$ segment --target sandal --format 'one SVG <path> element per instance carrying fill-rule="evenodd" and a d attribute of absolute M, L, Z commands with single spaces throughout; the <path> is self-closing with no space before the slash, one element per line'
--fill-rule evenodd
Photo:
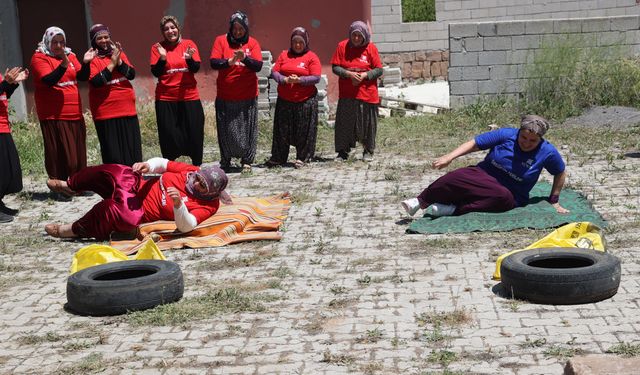
<path fill-rule="evenodd" d="M 68 196 L 71 196 L 76 195 L 76 192 L 71 189 L 66 183 L 66 182 L 61 180 L 55 179 L 48 179 L 46 184 L 49 189 L 54 192 L 64 194 Z"/>
<path fill-rule="evenodd" d="M 273 168 L 282 166 L 282 163 L 280 163 L 271 159 L 270 159 L 264 163 L 267 168 Z"/>
<path fill-rule="evenodd" d="M 46 224 L 45 227 L 45 232 L 52 237 L 57 238 L 74 238 L 78 236 L 73 233 L 72 229 L 70 224 Z"/>
<path fill-rule="evenodd" d="M 305 163 L 304 162 L 300 160 L 296 160 L 294 164 L 294 168 L 299 169 L 303 167 L 304 167 Z"/>
<path fill-rule="evenodd" d="M 251 172 L 252 168 L 250 164 L 243 164 L 242 167 L 242 171 L 243 173 L 247 173 Z"/>

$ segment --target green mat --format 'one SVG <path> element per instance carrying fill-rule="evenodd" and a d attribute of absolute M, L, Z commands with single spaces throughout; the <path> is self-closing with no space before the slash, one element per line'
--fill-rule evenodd
<path fill-rule="evenodd" d="M 563 189 L 560 198 L 560 204 L 571 212 L 567 214 L 559 214 L 546 199 L 549 195 L 551 190 L 551 184 L 543 181 L 534 186 L 530 194 L 530 203 L 524 207 L 519 207 L 503 213 L 495 213 L 473 212 L 458 216 L 449 216 L 436 218 L 426 215 L 422 218 L 413 221 L 406 231 L 410 233 L 436 234 L 441 233 L 466 233 L 476 231 L 507 231 L 520 228 L 543 229 L 557 227 L 567 223 L 589 221 L 603 228 L 608 225 L 600 214 L 594 210 L 586 198 L 576 191 L 569 189 Z"/>

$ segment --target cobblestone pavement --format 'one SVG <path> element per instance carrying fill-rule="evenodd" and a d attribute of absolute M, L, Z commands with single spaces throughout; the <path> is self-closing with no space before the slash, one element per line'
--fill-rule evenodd
<path fill-rule="evenodd" d="M 639 159 L 612 160 L 603 156 L 580 161 L 563 150 L 568 160 L 569 184 L 584 193 L 612 224 L 606 235 L 610 251 L 622 259 L 622 282 L 617 296 L 599 303 L 574 306 L 548 306 L 504 299 L 494 294 L 491 276 L 497 255 L 514 248 L 523 247 L 546 233 L 523 230 L 506 233 L 480 233 L 430 236 L 405 234 L 408 218 L 397 203 L 404 197 L 415 194 L 440 174 L 425 168 L 421 160 L 396 160 L 392 155 L 378 154 L 374 163 L 319 161 L 299 170 L 291 168 L 268 170 L 256 167 L 250 175 L 233 174 L 229 187 L 233 195 L 258 196 L 290 191 L 295 198 L 281 241 L 238 244 L 221 248 L 169 250 L 166 257 L 179 263 L 185 276 L 185 300 L 199 296 L 206 290 L 234 286 L 261 301 L 262 310 L 238 312 L 225 311 L 171 326 L 136 326 L 123 317 L 90 318 L 72 315 L 64 310 L 66 280 L 72 254 L 89 243 L 49 239 L 43 232 L 44 223 L 74 220 L 99 199 L 95 196 L 75 198 L 70 204 L 48 201 L 43 181 L 26 181 L 26 195 L 8 197 L 6 204 L 22 209 L 14 223 L 2 224 L 0 246 L 0 373 L 70 373 L 177 374 L 271 374 L 401 373 L 560 374 L 568 356 L 578 353 L 603 353 L 619 343 L 639 344 L 640 316 L 638 312 L 639 276 Z"/>

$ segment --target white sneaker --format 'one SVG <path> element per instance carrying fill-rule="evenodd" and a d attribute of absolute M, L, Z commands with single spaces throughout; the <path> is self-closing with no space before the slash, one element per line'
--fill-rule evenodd
<path fill-rule="evenodd" d="M 412 198 L 401 202 L 402 206 L 409 216 L 413 216 L 420 208 L 420 204 L 417 198 Z"/>
<path fill-rule="evenodd" d="M 436 217 L 445 216 L 450 216 L 454 213 L 456 209 L 456 205 L 450 205 L 439 203 L 434 203 L 430 206 L 431 210 L 431 215 Z"/>

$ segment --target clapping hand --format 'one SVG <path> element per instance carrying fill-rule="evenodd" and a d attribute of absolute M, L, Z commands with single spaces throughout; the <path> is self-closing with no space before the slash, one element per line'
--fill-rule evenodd
<path fill-rule="evenodd" d="M 295 74 L 291 74 L 290 76 L 286 77 L 285 78 L 285 83 L 293 84 L 297 84 L 301 82 L 301 81 L 300 77 Z"/>
<path fill-rule="evenodd" d="M 29 70 L 21 67 L 15 67 L 10 69 L 6 68 L 4 75 L 5 80 L 10 84 L 16 84 L 23 81 L 27 79 L 29 75 Z"/>
<path fill-rule="evenodd" d="M 95 58 L 97 54 L 97 50 L 93 48 L 90 48 L 90 49 L 86 51 L 83 57 L 83 61 L 85 64 L 90 62 Z"/>
<path fill-rule="evenodd" d="M 163 59 L 166 59 L 167 52 L 165 48 L 159 43 L 157 43 L 156 42 L 155 47 L 160 55 Z"/>
<path fill-rule="evenodd" d="M 132 168 L 134 172 L 139 173 L 148 173 L 150 169 L 150 165 L 146 162 L 137 162 L 133 164 Z"/>
<path fill-rule="evenodd" d="M 196 50 L 194 47 L 190 46 L 189 46 L 184 54 L 184 58 L 187 59 L 192 59 L 193 55 L 195 54 Z"/>
<path fill-rule="evenodd" d="M 113 51 L 111 56 L 111 60 L 113 64 L 118 66 L 122 64 L 121 56 L 122 48 L 120 43 L 116 42 L 113 46 L 112 44 Z"/>

